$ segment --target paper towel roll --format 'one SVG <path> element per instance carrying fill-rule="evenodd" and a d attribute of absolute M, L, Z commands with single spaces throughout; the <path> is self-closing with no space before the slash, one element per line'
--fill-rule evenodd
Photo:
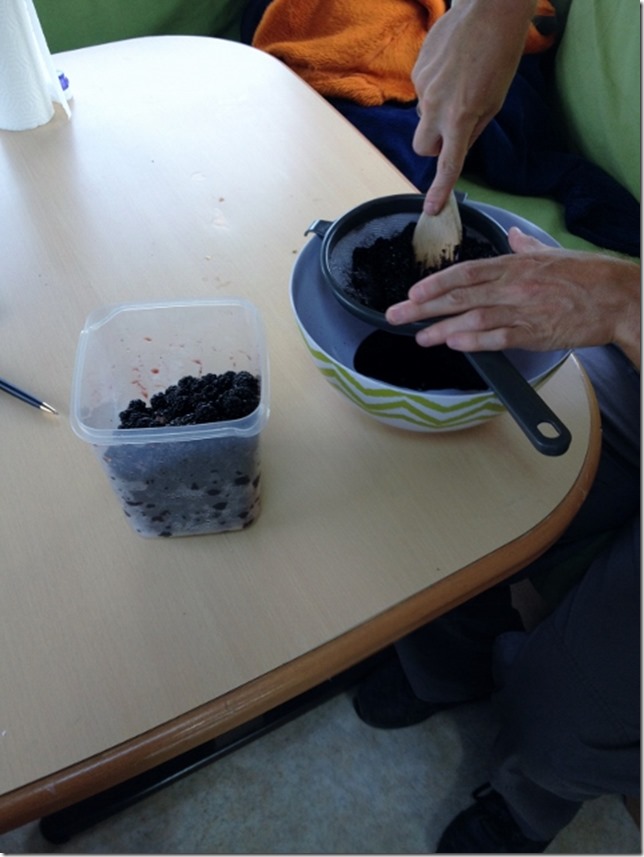
<path fill-rule="evenodd" d="M 0 0 L 0 129 L 16 131 L 30 129 L 48 122 L 54 114 L 54 101 L 59 102 L 69 116 L 70 111 L 59 80 L 32 0 Z"/>

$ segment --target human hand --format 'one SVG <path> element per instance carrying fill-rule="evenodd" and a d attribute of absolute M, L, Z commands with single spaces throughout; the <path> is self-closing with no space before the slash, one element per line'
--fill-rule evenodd
<path fill-rule="evenodd" d="M 419 101 L 420 120 L 413 139 L 413 148 L 418 155 L 438 156 L 436 175 L 427 193 L 424 207 L 427 214 L 436 214 L 441 210 L 461 173 L 468 150 L 502 105 L 522 55 L 525 39 L 537 0 L 453 0 L 451 9 L 439 18 L 430 29 L 418 56 L 412 75 Z"/>
<path fill-rule="evenodd" d="M 630 261 L 600 254 L 551 248 L 514 227 L 509 230 L 509 240 L 513 253 L 492 258 L 458 263 L 421 280 L 409 290 L 408 300 L 389 307 L 386 314 L 387 321 L 394 325 L 432 318 L 441 319 L 418 332 L 415 339 L 422 347 L 445 343 L 458 352 L 520 348 L 537 351 L 615 343 L 620 346 L 634 364 L 640 366 L 640 267 Z"/>

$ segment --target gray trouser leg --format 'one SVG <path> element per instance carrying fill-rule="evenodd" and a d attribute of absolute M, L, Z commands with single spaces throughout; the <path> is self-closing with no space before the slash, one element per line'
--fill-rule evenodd
<path fill-rule="evenodd" d="M 635 795 L 639 793 L 640 767 L 639 739 L 640 725 L 640 601 L 639 520 L 634 520 L 624 528 L 560 605 L 530 634 L 508 635 L 514 639 L 498 638 L 500 650 L 512 643 L 516 656 L 502 670 L 503 686 L 498 695 L 502 726 L 494 747 L 495 763 L 491 784 L 503 796 L 524 833 L 534 839 L 549 840 L 570 821 L 584 800 L 608 793 Z"/>
<path fill-rule="evenodd" d="M 498 696 L 503 724 L 496 742 L 492 786 L 503 795 L 526 836 L 538 840 L 549 840 L 568 823 L 584 800 L 608 793 L 635 795 L 639 793 L 640 569 L 639 518 L 640 378 L 618 349 L 602 346 L 577 352 L 593 383 L 602 411 L 603 449 L 598 474 L 588 498 L 558 544 L 513 579 L 553 569 L 603 532 L 610 536 L 582 578 L 537 629 L 528 634 L 517 632 L 507 584 L 494 587 L 397 643 L 400 660 L 417 695 L 429 701 L 456 702 L 490 692 L 500 676 L 502 688 Z"/>

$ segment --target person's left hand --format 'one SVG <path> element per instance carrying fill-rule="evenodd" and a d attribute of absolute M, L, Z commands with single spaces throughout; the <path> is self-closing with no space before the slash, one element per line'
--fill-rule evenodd
<path fill-rule="evenodd" d="M 444 317 L 419 332 L 415 338 L 420 345 L 430 346 L 444 343 L 458 351 L 497 350 L 511 348 L 538 350 L 589 346 L 615 342 L 630 353 L 633 346 L 633 319 L 639 318 L 639 267 L 631 262 L 597 253 L 570 251 L 550 248 L 513 226 L 508 235 L 514 253 L 493 258 L 459 263 L 421 280 L 409 290 L 408 300 L 389 307 L 386 314 L 388 322 L 395 325 L 431 318 Z"/>

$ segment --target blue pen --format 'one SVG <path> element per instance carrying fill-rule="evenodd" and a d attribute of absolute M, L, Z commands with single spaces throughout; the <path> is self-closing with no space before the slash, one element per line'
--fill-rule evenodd
<path fill-rule="evenodd" d="M 21 389 L 0 378 L 0 389 L 27 403 L 48 413 L 53 414 L 58 414 L 58 412 L 54 407 L 43 401 L 41 401 L 32 395 Z"/>

